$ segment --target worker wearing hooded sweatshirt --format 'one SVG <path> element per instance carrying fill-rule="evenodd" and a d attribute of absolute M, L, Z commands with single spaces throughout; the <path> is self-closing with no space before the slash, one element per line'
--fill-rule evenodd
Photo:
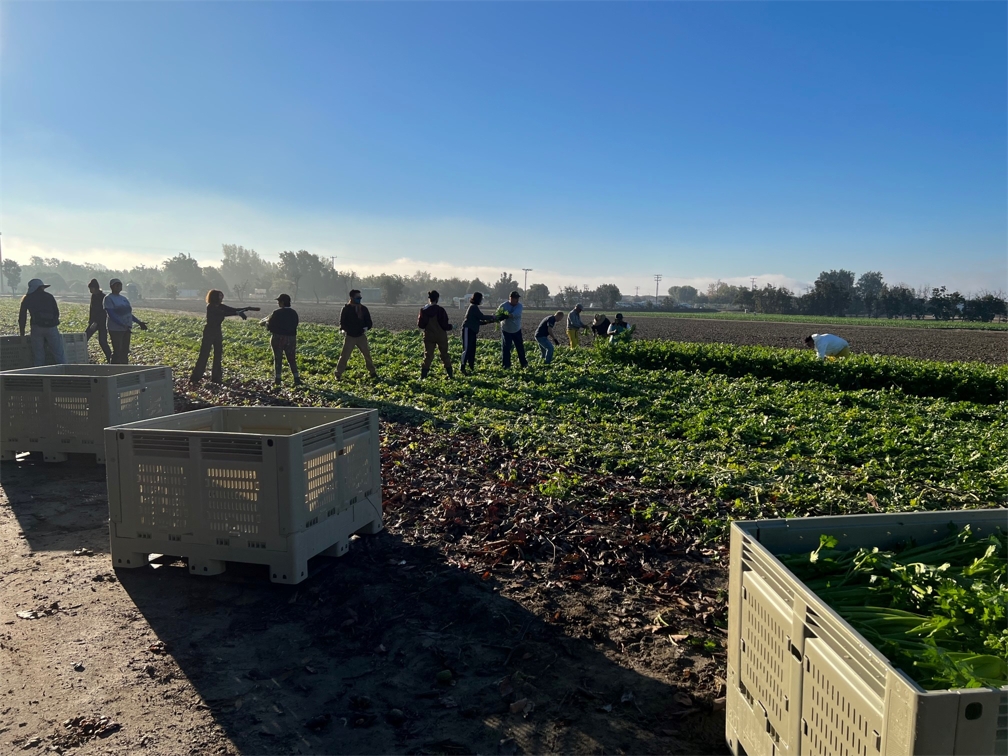
<path fill-rule="evenodd" d="M 805 345 L 810 348 L 814 348 L 817 352 L 820 360 L 825 361 L 827 357 L 834 358 L 846 357 L 851 354 L 848 342 L 844 339 L 838 336 L 831 334 L 813 334 L 806 337 L 804 341 Z"/>
<path fill-rule="evenodd" d="M 420 310 L 418 318 L 418 328 L 424 331 L 425 356 L 421 368 L 421 379 L 427 378 L 434 357 L 435 349 L 440 350 L 440 355 L 448 377 L 453 379 L 453 370 L 449 354 L 448 334 L 453 328 L 449 321 L 447 313 L 444 308 L 439 305 L 439 292 L 433 290 L 428 293 L 429 303 Z"/>
<path fill-rule="evenodd" d="M 30 313 L 30 340 L 35 366 L 43 366 L 45 362 L 45 350 L 47 346 L 51 351 L 57 364 L 66 364 L 63 339 L 58 329 L 60 321 L 59 309 L 55 298 L 45 290 L 49 287 L 37 278 L 29 281 L 26 295 L 21 300 L 19 316 L 19 334 L 25 336 L 26 324 Z"/>
<path fill-rule="evenodd" d="M 579 335 L 581 330 L 586 328 L 581 319 L 582 306 L 579 302 L 568 314 L 566 328 L 566 332 L 571 348 L 577 348 L 579 345 Z"/>
<path fill-rule="evenodd" d="M 106 312 L 104 308 L 104 301 L 105 293 L 101 290 L 99 282 L 93 278 L 88 285 L 91 296 L 89 315 L 89 324 L 85 333 L 88 340 L 96 333 L 98 334 L 98 341 L 107 363 L 112 363 L 112 352 L 109 345 Z"/>

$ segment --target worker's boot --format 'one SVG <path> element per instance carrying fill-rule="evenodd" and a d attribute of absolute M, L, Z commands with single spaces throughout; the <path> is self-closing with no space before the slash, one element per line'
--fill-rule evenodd
<path fill-rule="evenodd" d="M 423 380 L 427 378 L 429 371 L 429 367 L 423 366 L 422 365 L 420 378 Z"/>

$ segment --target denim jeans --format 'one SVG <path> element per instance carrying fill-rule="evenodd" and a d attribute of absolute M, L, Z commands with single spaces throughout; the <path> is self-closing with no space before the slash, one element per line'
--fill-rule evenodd
<path fill-rule="evenodd" d="M 51 351 L 57 364 L 66 364 L 63 339 L 57 327 L 43 327 L 32 325 L 30 332 L 30 340 L 33 356 L 34 366 L 42 366 L 46 364 L 45 357 L 45 348 L 47 344 Z"/>
<path fill-rule="evenodd" d="M 554 346 L 551 342 L 548 337 L 537 337 L 536 340 L 539 346 L 542 358 L 546 364 L 550 363 L 554 354 Z"/>

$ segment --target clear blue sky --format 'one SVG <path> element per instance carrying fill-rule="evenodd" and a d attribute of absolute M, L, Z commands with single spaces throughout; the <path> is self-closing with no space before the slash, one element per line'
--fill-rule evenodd
<path fill-rule="evenodd" d="M 758 275 L 763 280 L 809 282 L 822 268 L 881 269 L 891 282 L 946 283 L 968 290 L 1008 287 L 1008 17 L 1005 3 L 554 3 L 550 4 L 372 3 L 7 3 L 0 10 L 0 222 L 5 254 L 23 258 L 35 253 L 111 263 L 160 261 L 174 248 L 213 261 L 222 242 L 242 243 L 272 257 L 288 247 L 338 255 L 337 267 L 445 273 L 530 267 L 552 287 L 610 280 L 648 290 L 657 271 L 670 283 Z"/>

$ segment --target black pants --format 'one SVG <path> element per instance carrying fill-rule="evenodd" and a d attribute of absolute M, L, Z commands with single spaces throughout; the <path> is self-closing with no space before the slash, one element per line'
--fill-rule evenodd
<path fill-rule="evenodd" d="M 284 355 L 286 356 L 287 362 L 291 370 L 295 383 L 300 382 L 296 359 L 296 336 L 272 335 L 270 343 L 274 358 L 274 365 L 275 383 L 279 384 L 281 380 Z"/>
<path fill-rule="evenodd" d="M 210 355 L 211 349 L 213 350 L 213 360 L 211 372 L 211 381 L 215 383 L 222 383 L 222 360 L 223 338 L 221 330 L 211 331 L 204 329 L 199 355 L 191 377 L 191 382 L 196 383 L 200 382 L 203 378 Z"/>
<path fill-rule="evenodd" d="M 511 354 L 512 346 L 515 348 L 520 365 L 524 368 L 528 367 L 524 345 L 522 332 L 510 333 L 502 330 L 502 361 L 503 367 L 507 369 L 511 367 Z"/>
<path fill-rule="evenodd" d="M 461 368 L 464 372 L 467 366 L 471 370 L 475 370 L 475 359 L 478 333 L 478 329 L 473 329 L 462 327 L 462 333 L 463 349 L 461 361 Z"/>
<path fill-rule="evenodd" d="M 87 341 L 96 333 L 98 334 L 98 341 L 101 349 L 105 356 L 107 363 L 111 363 L 112 357 L 112 352 L 109 344 L 107 327 L 105 322 L 95 321 L 90 324 L 85 332 Z"/>

